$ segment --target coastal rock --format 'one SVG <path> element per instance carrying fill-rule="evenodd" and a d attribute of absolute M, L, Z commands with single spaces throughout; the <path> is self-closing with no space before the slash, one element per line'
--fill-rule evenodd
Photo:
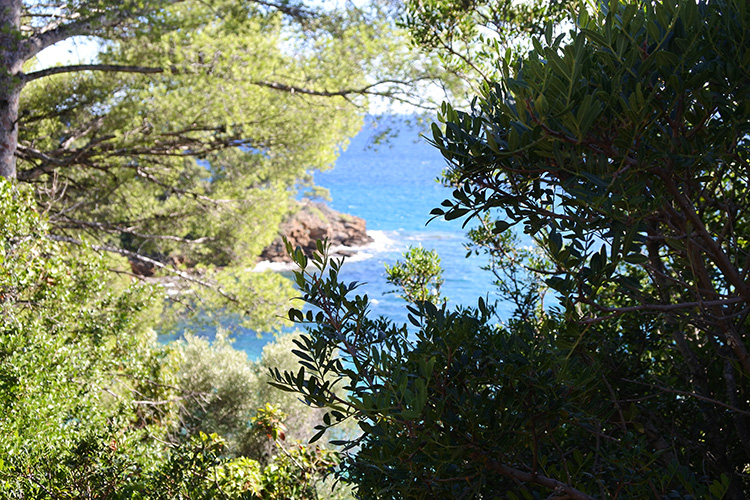
<path fill-rule="evenodd" d="M 332 209 L 323 203 L 308 202 L 300 202 L 300 209 L 280 225 L 279 236 L 263 252 L 260 256 L 261 260 L 276 262 L 292 262 L 286 252 L 282 239 L 282 235 L 288 239 L 294 247 L 300 246 L 307 256 L 312 255 L 316 248 L 316 240 L 327 238 L 333 247 L 354 247 L 367 245 L 374 240 L 366 234 L 366 224 L 364 220 L 358 217 L 338 212 Z M 343 249 L 334 253 L 340 256 L 350 256 L 353 252 Z"/>
<path fill-rule="evenodd" d="M 154 275 L 156 270 L 154 264 L 138 259 L 134 258 L 130 258 L 129 261 L 132 273 L 137 276 L 146 277 L 150 277 Z"/>

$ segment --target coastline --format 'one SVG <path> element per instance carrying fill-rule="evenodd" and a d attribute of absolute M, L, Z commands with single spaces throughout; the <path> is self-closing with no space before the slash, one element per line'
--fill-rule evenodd
<path fill-rule="evenodd" d="M 357 262 L 367 260 L 374 257 L 378 254 L 393 248 L 396 244 L 395 240 L 386 234 L 386 231 L 380 230 L 367 230 L 366 234 L 372 241 L 365 245 L 348 246 L 346 245 L 336 245 L 331 247 L 331 258 L 343 258 L 348 262 Z M 283 262 L 267 260 L 261 260 L 252 268 L 247 269 L 252 272 L 263 272 L 267 271 L 278 272 L 288 272 L 296 269 L 296 265 L 292 262 Z"/>

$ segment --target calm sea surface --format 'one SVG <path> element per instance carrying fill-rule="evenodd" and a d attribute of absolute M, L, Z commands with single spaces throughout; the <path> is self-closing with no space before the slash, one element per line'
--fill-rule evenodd
<path fill-rule="evenodd" d="M 406 320 L 404 301 L 386 292 L 391 289 L 384 278 L 384 263 L 393 264 L 410 245 L 438 251 L 444 270 L 445 282 L 441 290 L 451 304 L 475 305 L 477 297 L 492 292 L 491 275 L 479 268 L 487 261 L 482 257 L 465 257 L 466 230 L 461 227 L 461 221 L 430 220 L 429 213 L 451 194 L 451 190 L 441 185 L 437 180 L 446 164 L 439 152 L 420 137 L 418 129 L 400 126 L 398 135 L 387 144 L 374 149 L 367 147 L 374 132 L 369 123 L 353 140 L 332 170 L 315 174 L 315 183 L 330 190 L 332 200 L 329 204 L 336 210 L 361 217 L 367 222 L 368 231 L 376 240 L 374 246 L 344 265 L 342 279 L 368 283 L 361 288 L 374 301 L 373 312 L 402 322 Z"/>
<path fill-rule="evenodd" d="M 445 166 L 445 162 L 437 150 L 419 136 L 419 130 L 408 127 L 401 122 L 395 122 L 398 135 L 387 144 L 372 148 L 371 143 L 376 130 L 369 120 L 362 131 L 353 139 L 332 170 L 315 174 L 315 184 L 329 189 L 331 197 L 330 205 L 336 210 L 361 217 L 366 220 L 368 232 L 376 239 L 374 243 L 346 261 L 340 276 L 342 280 L 364 283 L 358 292 L 371 298 L 373 314 L 386 316 L 398 322 L 406 322 L 405 302 L 394 294 L 386 294 L 391 288 L 386 282 L 384 275 L 384 263 L 393 264 L 410 245 L 438 251 L 444 271 L 445 282 L 441 290 L 451 305 L 475 305 L 478 296 L 488 296 L 493 301 L 492 276 L 479 268 L 487 260 L 480 256 L 465 257 L 466 230 L 462 229 L 460 220 L 448 222 L 436 219 L 428 224 L 429 212 L 450 195 L 451 190 L 440 185 L 436 180 Z M 246 351 L 251 359 L 257 358 L 264 344 L 274 338 L 269 334 L 258 340 L 256 333 L 237 331 L 235 347 Z M 201 332 L 210 336 L 211 332 Z"/>

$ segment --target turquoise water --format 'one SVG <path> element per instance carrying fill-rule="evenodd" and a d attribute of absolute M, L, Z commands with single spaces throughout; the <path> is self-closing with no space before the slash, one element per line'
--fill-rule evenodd
<path fill-rule="evenodd" d="M 366 293 L 371 300 L 373 314 L 386 316 L 400 323 L 406 322 L 405 302 L 394 294 L 385 294 L 391 289 L 384 277 L 384 263 L 393 264 L 410 245 L 419 245 L 438 252 L 444 271 L 445 282 L 441 290 L 451 305 L 475 305 L 479 295 L 494 300 L 491 274 L 479 268 L 487 261 L 481 256 L 465 257 L 465 231 L 459 221 L 430 220 L 429 212 L 450 195 L 451 190 L 436 182 L 446 164 L 439 152 L 419 136 L 419 130 L 407 127 L 402 121 L 394 122 L 399 134 L 386 144 L 371 148 L 371 140 L 377 131 L 371 119 L 344 151 L 333 169 L 315 174 L 315 183 L 329 190 L 331 198 L 329 203 L 334 209 L 366 219 L 368 231 L 376 242 L 362 250 L 354 257 L 346 260 L 340 276 L 342 280 L 364 283 L 357 293 Z M 235 347 L 246 351 L 251 359 L 259 358 L 263 345 L 274 338 L 270 334 L 258 339 L 255 332 L 233 329 L 235 333 Z M 202 330 L 199 334 L 211 336 L 211 330 Z M 227 318 L 225 326 L 231 326 L 232 318 Z"/>

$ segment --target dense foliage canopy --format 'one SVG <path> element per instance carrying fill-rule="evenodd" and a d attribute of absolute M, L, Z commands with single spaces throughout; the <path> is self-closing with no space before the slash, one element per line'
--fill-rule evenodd
<path fill-rule="evenodd" d="M 47 213 L 52 237 L 73 244 L 87 243 L 116 256 L 108 265 L 119 272 L 172 277 L 173 297 L 192 310 L 230 309 L 243 314 L 250 327 L 266 330 L 274 326 L 292 289 L 272 273 L 249 273 L 262 249 L 274 239 L 280 222 L 296 206 L 290 201 L 310 184 L 312 171 L 331 167 L 341 149 L 359 129 L 372 97 L 429 105 L 418 89 L 436 75 L 435 65 L 408 48 L 405 32 L 394 25 L 393 9 L 383 2 L 354 5 L 224 1 L 66 2 L 41 3 L 4 0 L 0 3 L 0 66 L 4 71 L 0 86 L 0 175 L 33 185 L 39 209 Z M 36 56 L 56 42 L 88 36 L 99 44 L 90 62 L 41 67 Z M 209 287 L 217 293 L 196 293 Z"/>
<path fill-rule="evenodd" d="M 748 129 L 750 122 L 750 14 L 744 1 L 666 2 L 609 2 L 579 16 L 571 33 L 556 35 L 551 28 L 533 41 L 533 49 L 520 60 L 509 55 L 498 61 L 501 78 L 485 84 L 470 108 L 463 111 L 446 104 L 440 115 L 445 127 L 433 126 L 433 141 L 448 162 L 447 180 L 456 190 L 433 214 L 447 219 L 476 218 L 481 224 L 472 234 L 477 249 L 490 251 L 503 293 L 516 299 L 518 313 L 498 326 L 483 299 L 476 309 L 448 310 L 421 301 L 410 307 L 413 329 L 368 318 L 368 297 L 354 296 L 356 286 L 338 283 L 338 265 L 319 256 L 311 261 L 296 253 L 304 299 L 320 311 L 290 311 L 291 319 L 315 324 L 298 345 L 306 368 L 296 373 L 275 373 L 277 384 L 329 409 L 328 424 L 354 417 L 364 434 L 347 444 L 360 447 L 344 461 L 346 474 L 363 498 L 746 498 L 749 494 L 750 366 L 748 320 L 750 305 L 748 229 Z M 511 248 L 515 228 L 537 244 L 542 255 L 527 254 Z M 331 378 L 353 393 L 347 400 L 330 394 Z M 558 305 L 541 308 L 539 300 L 545 287 L 550 287 Z"/>
<path fill-rule="evenodd" d="M 336 453 L 322 447 L 302 445 L 298 440 L 308 440 L 321 415 L 291 397 L 279 397 L 268 390 L 268 366 L 294 370 L 299 364 L 289 353 L 290 338 L 266 345 L 260 361 L 249 363 L 246 354 L 236 350 L 221 336 L 213 343 L 190 336 L 180 344 L 161 345 L 152 327 L 161 311 L 156 289 L 135 281 L 118 289 L 106 278 L 105 260 L 88 247 L 72 253 L 66 245 L 49 238 L 49 224 L 36 210 L 31 194 L 0 178 L 0 418 L 0 497 L 13 499 L 110 498 L 122 499 L 231 498 L 270 499 L 336 497 L 322 480 L 337 460 Z M 288 424 L 290 428 L 282 436 L 275 431 Z"/>

